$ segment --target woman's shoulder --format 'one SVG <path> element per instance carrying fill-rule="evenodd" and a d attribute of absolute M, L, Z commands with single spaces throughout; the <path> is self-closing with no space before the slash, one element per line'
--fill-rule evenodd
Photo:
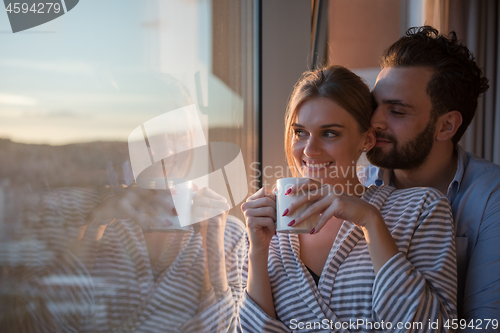
<path fill-rule="evenodd" d="M 392 195 L 401 196 L 414 196 L 419 197 L 426 196 L 430 198 L 431 199 L 435 199 L 446 198 L 444 194 L 438 190 L 434 188 L 430 187 L 411 187 L 413 188 L 399 189 L 395 189 L 392 194 Z"/>
<path fill-rule="evenodd" d="M 372 196 L 386 194 L 395 197 L 400 197 L 404 196 L 413 197 L 417 197 L 428 196 L 433 199 L 445 198 L 445 195 L 437 189 L 430 187 L 414 187 L 402 189 L 396 189 L 395 187 L 386 185 L 378 186 L 372 185 L 366 189 L 366 194 L 371 197 Z"/>

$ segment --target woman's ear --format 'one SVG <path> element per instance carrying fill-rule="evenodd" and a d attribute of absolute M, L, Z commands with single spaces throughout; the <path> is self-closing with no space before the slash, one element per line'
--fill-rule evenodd
<path fill-rule="evenodd" d="M 375 131 L 371 126 L 365 134 L 365 140 L 363 148 L 366 148 L 366 151 L 368 151 L 372 149 L 375 146 L 376 142 L 376 136 Z"/>
<path fill-rule="evenodd" d="M 445 141 L 451 139 L 455 134 L 462 123 L 463 119 L 461 113 L 458 111 L 450 111 L 438 117 L 435 135 L 437 141 Z"/>

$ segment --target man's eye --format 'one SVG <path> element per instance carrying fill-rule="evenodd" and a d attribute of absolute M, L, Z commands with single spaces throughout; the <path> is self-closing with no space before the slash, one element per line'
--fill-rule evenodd
<path fill-rule="evenodd" d="M 398 110 L 391 110 L 391 113 L 397 116 L 401 116 L 405 114 L 405 113 Z"/>

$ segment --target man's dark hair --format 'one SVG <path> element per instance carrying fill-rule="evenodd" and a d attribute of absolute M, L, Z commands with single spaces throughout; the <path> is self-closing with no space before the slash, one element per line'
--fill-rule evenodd
<path fill-rule="evenodd" d="M 478 96 L 489 88 L 488 79 L 482 76 L 482 71 L 477 65 L 472 54 L 467 47 L 457 40 L 456 34 L 452 31 L 448 36 L 440 35 L 437 30 L 429 26 L 408 28 L 406 35 L 402 37 L 385 51 L 381 61 L 382 68 L 389 67 L 426 67 L 431 69 L 433 73 L 426 90 L 431 100 L 433 108 L 431 115 L 434 119 L 450 111 L 457 110 L 462 114 L 463 122 L 452 139 L 454 144 L 458 142 L 473 119 L 477 105 Z"/>

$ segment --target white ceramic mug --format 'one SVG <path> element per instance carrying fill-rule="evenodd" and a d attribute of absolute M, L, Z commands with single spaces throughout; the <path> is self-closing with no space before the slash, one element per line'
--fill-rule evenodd
<path fill-rule="evenodd" d="M 286 191 L 293 186 L 300 186 L 311 179 L 307 178 L 292 177 L 290 178 L 283 178 L 278 180 L 276 186 L 277 217 L 276 228 L 277 226 L 277 232 L 288 233 L 294 233 L 298 234 L 303 233 L 310 233 L 315 226 L 319 218 L 319 215 L 313 216 L 296 226 L 288 226 L 288 224 L 304 211 L 312 203 L 307 203 L 300 207 L 292 214 L 287 214 L 286 216 L 282 216 L 286 208 L 300 195 L 307 195 L 307 193 L 303 194 L 285 195 Z"/>

